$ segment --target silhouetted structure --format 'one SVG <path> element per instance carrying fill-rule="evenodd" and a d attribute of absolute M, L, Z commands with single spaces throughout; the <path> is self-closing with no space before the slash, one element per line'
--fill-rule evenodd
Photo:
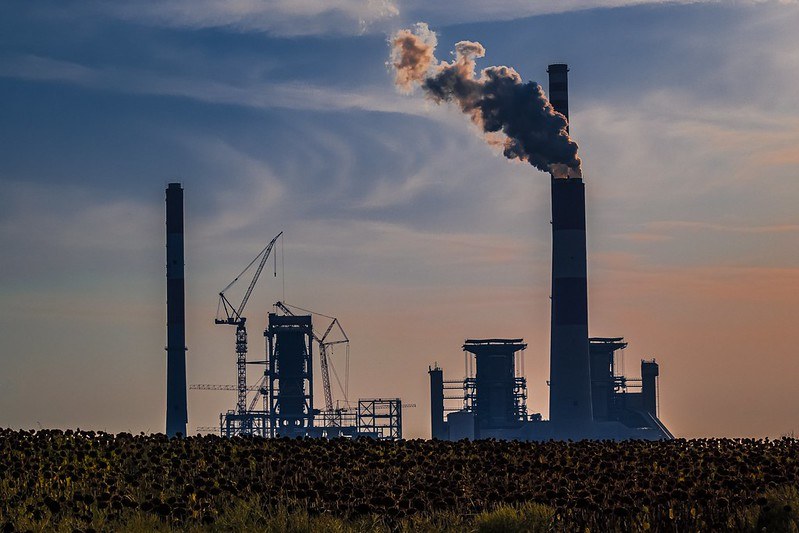
<path fill-rule="evenodd" d="M 219 300 L 216 317 L 214 323 L 218 325 L 231 325 L 236 326 L 235 339 L 235 345 L 237 372 L 237 401 L 235 411 L 229 412 L 223 420 L 223 424 L 228 434 L 248 434 L 254 431 L 255 426 L 264 427 L 264 412 L 253 412 L 253 406 L 248 406 L 247 401 L 248 386 L 247 381 L 247 369 L 248 339 L 246 321 L 244 311 L 268 259 L 277 241 L 283 235 L 281 230 L 259 253 L 237 277 L 219 292 Z M 256 262 L 258 265 L 240 302 L 237 306 L 230 302 L 226 294 Z"/>
<path fill-rule="evenodd" d="M 231 410 L 220 415 L 220 434 L 228 437 L 245 434 L 274 438 L 284 437 L 347 438 L 372 438 L 380 440 L 402 439 L 402 404 L 399 398 L 360 399 L 356 408 L 350 408 L 345 398 L 344 407 L 333 407 L 322 410 L 314 408 L 314 342 L 320 346 L 320 356 L 335 345 L 350 342 L 337 319 L 330 317 L 333 321 L 321 335 L 313 330 L 313 316 L 295 314 L 287 303 L 277 302 L 274 306 L 286 314 L 269 313 L 265 332 L 267 351 L 265 361 L 243 361 L 247 365 L 264 365 L 263 378 L 257 387 L 196 386 L 206 390 L 240 390 L 256 392 L 245 409 Z M 337 324 L 344 339 L 336 340 L 327 337 Z M 324 373 L 328 360 L 319 358 Z M 329 384 L 325 384 L 325 397 L 330 396 Z M 261 399 L 262 409 L 254 409 Z"/>
<path fill-rule="evenodd" d="M 549 77 L 549 100 L 555 110 L 564 115 L 568 120 L 569 116 L 568 95 L 568 66 L 565 64 L 550 64 L 547 70 Z"/>
<path fill-rule="evenodd" d="M 660 370 L 654 360 L 641 362 L 641 380 L 628 379 L 617 371 L 616 352 L 627 346 L 622 337 L 589 339 L 586 242 L 585 185 L 581 178 L 551 178 L 552 204 L 552 291 L 550 359 L 550 421 L 543 421 L 540 415 L 526 416 L 526 379 L 516 374 L 515 354 L 525 347 L 521 339 L 467 340 L 463 349 L 475 356 L 476 376 L 467 375 L 462 382 L 444 380 L 439 366 L 429 369 L 431 389 L 431 425 L 433 437 L 452 440 L 482 438 L 531 440 L 599 438 L 604 439 L 669 439 L 674 437 L 657 418 L 657 378 Z M 568 67 L 564 64 L 551 64 L 548 69 L 550 77 L 550 100 L 555 110 L 568 117 Z M 445 400 L 458 400 L 462 404 L 454 409 L 447 409 Z M 461 389 L 461 395 L 446 396 L 444 392 Z"/>
<path fill-rule="evenodd" d="M 313 341 L 311 316 L 281 316 L 270 312 L 268 319 L 268 328 L 265 333 L 268 342 L 269 352 L 267 363 L 267 374 L 269 385 L 269 404 L 270 436 L 291 437 L 304 436 L 314 424 L 313 393 L 313 367 L 312 363 Z"/>
<path fill-rule="evenodd" d="M 550 371 L 550 418 L 557 433 L 563 435 L 584 434 L 592 419 L 591 384 L 589 355 L 585 206 L 585 188 L 581 178 L 561 179 L 551 177 L 552 213 L 552 265 Z M 554 109 L 568 118 L 568 66 L 564 64 L 550 64 L 547 70 L 549 74 L 549 99 Z"/>
<path fill-rule="evenodd" d="M 642 409 L 642 398 L 647 396 L 651 409 L 657 410 L 648 387 L 654 388 L 653 367 L 642 364 L 642 376 L 647 374 L 647 393 L 628 391 L 628 379 L 615 372 L 614 353 L 626 346 L 622 338 L 596 338 L 589 341 L 588 332 L 587 262 L 586 256 L 585 185 L 581 178 L 556 179 L 551 180 L 553 249 L 552 260 L 552 304 L 550 370 L 550 419 L 554 438 L 609 438 L 614 439 L 637 438 L 661 439 L 673 437 L 653 413 Z M 569 118 L 568 87 L 568 65 L 552 64 L 548 66 L 550 99 L 554 109 Z M 659 374 L 655 363 L 654 375 Z"/>
<path fill-rule="evenodd" d="M 515 354 L 526 348 L 526 344 L 522 343 L 522 339 L 468 339 L 463 346 L 463 350 L 474 357 L 475 378 L 467 378 L 465 385 L 468 391 L 467 400 L 471 402 L 471 409 L 475 415 L 475 433 L 478 438 L 496 431 L 515 429 L 519 427 L 519 422 L 526 420 L 526 378 L 516 376 Z"/>
<path fill-rule="evenodd" d="M 431 392 L 431 426 L 433 430 L 433 438 L 448 440 L 496 438 L 494 439 L 543 439 L 548 437 L 549 424 L 541 423 L 541 415 L 528 416 L 526 404 L 527 394 L 527 379 L 519 374 L 520 363 L 526 345 L 521 338 L 513 339 L 493 339 L 467 339 L 463 346 L 467 359 L 467 368 L 472 369 L 462 381 L 444 381 L 441 369 L 437 367 L 429 369 Z M 445 400 L 458 401 L 457 407 L 449 409 L 445 407 Z M 444 391 L 458 391 L 458 395 L 446 396 Z"/>
<path fill-rule="evenodd" d="M 374 399 L 362 399 L 358 400 L 357 434 L 360 437 L 365 437 L 383 440 L 397 440 L 402 438 L 402 405 L 399 398 L 389 399 L 378 398 Z"/>
<path fill-rule="evenodd" d="M 167 355 L 166 434 L 171 437 L 181 434 L 186 436 L 187 414 L 186 364 L 184 278 L 184 233 L 183 190 L 180 183 L 169 183 L 166 192 L 166 242 L 167 312 Z"/>
<path fill-rule="evenodd" d="M 626 427 L 639 428 L 654 428 L 660 431 L 666 439 L 673 437 L 658 418 L 657 407 L 657 378 L 659 374 L 659 365 L 654 361 L 641 360 L 641 379 L 628 378 L 619 372 L 617 353 L 628 346 L 621 336 L 611 338 L 590 338 L 590 345 L 593 413 L 596 423 L 611 422 L 620 423 Z"/>
<path fill-rule="evenodd" d="M 444 440 L 448 438 L 446 423 L 444 419 L 444 390 L 443 371 L 437 364 L 429 368 L 430 386 L 431 426 L 431 435 L 433 439 L 437 439 Z"/>
<path fill-rule="evenodd" d="M 576 436 L 585 434 L 592 420 L 590 363 L 589 356 L 585 214 L 585 197 L 583 180 L 578 178 L 564 179 L 552 178 L 552 233 L 553 237 L 552 268 L 550 368 L 550 419 L 557 434 L 565 436 Z"/>

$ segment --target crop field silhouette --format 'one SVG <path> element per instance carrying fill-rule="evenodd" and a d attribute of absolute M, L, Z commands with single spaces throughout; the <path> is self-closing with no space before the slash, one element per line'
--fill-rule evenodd
<path fill-rule="evenodd" d="M 713 439 L 662 441 L 594 442 L 399 441 L 232 438 L 209 436 L 170 439 L 160 436 L 46 430 L 37 432 L 1 430 L 0 439 L 0 526 L 3 531 L 199 530 L 222 531 L 550 531 L 600 530 L 645 531 L 727 530 L 732 531 L 792 531 L 799 522 L 799 442 L 795 440 Z"/>

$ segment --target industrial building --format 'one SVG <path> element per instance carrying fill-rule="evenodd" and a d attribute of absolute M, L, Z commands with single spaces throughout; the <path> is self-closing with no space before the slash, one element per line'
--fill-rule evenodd
<path fill-rule="evenodd" d="M 314 332 L 312 315 L 295 315 L 285 303 L 277 302 L 275 306 L 286 311 L 285 315 L 269 312 L 267 328 L 264 332 L 268 355 L 264 361 L 246 361 L 246 364 L 264 366 L 263 376 L 245 409 L 234 409 L 220 415 L 219 433 L 224 436 L 255 435 L 266 437 L 371 438 L 382 440 L 402 439 L 402 404 L 399 398 L 381 398 L 359 399 L 357 405 L 352 408 L 346 400 L 343 407 L 333 406 L 329 378 L 324 380 L 325 397 L 332 400 L 326 402 L 325 410 L 314 408 L 314 345 L 318 345 L 320 355 L 325 357 L 332 343 L 325 343 L 325 339 Z M 329 361 L 322 361 L 321 365 L 323 376 L 328 374 Z M 244 388 L 245 398 L 250 388 Z M 261 409 L 256 409 L 260 399 Z"/>
<path fill-rule="evenodd" d="M 400 398 L 366 398 L 350 404 L 344 386 L 341 400 L 334 404 L 330 376 L 330 355 L 334 346 L 342 345 L 348 355 L 344 381 L 348 381 L 349 339 L 337 319 L 281 302 L 274 303 L 276 312 L 268 314 L 264 337 L 265 355 L 256 359 L 249 358 L 247 322 L 244 312 L 261 274 L 282 231 L 219 293 L 219 302 L 215 324 L 235 326 L 235 349 L 236 385 L 193 385 L 189 388 L 199 390 L 236 391 L 236 407 L 220 415 L 219 427 L 200 427 L 197 431 L 212 431 L 224 436 L 254 435 L 268 437 L 372 438 L 382 440 L 402 439 L 402 403 Z M 167 332 L 166 434 L 171 437 L 185 435 L 188 422 L 185 331 L 183 188 L 180 183 L 170 183 L 166 190 Z M 255 269 L 239 304 L 235 305 L 228 299 L 228 291 L 251 270 Z M 317 362 L 321 370 L 325 409 L 316 408 L 314 402 L 314 369 Z M 262 368 L 258 385 L 248 385 L 248 369 L 253 366 Z M 314 318 L 330 321 L 321 334 L 314 328 Z"/>
<path fill-rule="evenodd" d="M 313 312 L 279 301 L 274 304 L 276 312 L 268 314 L 265 332 L 265 357 L 253 360 L 248 357 L 247 322 L 244 311 L 275 244 L 283 236 L 281 231 L 266 246 L 219 294 L 216 324 L 236 326 L 235 345 L 237 376 L 237 401 L 235 409 L 220 414 L 219 433 L 224 436 L 255 435 L 266 437 L 373 438 L 383 440 L 402 439 L 402 404 L 399 398 L 360 399 L 356 405 L 350 405 L 345 388 L 341 391 L 344 398 L 334 405 L 330 376 L 330 353 L 335 345 L 344 345 L 348 360 L 349 340 L 337 318 Z M 240 303 L 234 306 L 226 294 L 252 267 L 255 271 Z M 314 403 L 314 368 L 317 361 L 321 372 L 325 407 L 319 410 Z M 258 386 L 248 387 L 247 373 L 250 366 L 263 368 Z M 314 329 L 314 317 L 330 322 L 321 334 Z M 192 386 L 203 389 L 226 390 L 235 389 L 222 386 Z"/>
<path fill-rule="evenodd" d="M 523 355 L 523 339 L 470 339 L 463 346 L 470 371 L 462 381 L 446 381 L 439 366 L 429 368 L 431 391 L 431 425 L 433 438 L 449 440 L 490 438 L 528 440 L 570 439 L 669 439 L 674 437 L 658 418 L 657 392 L 659 368 L 654 360 L 641 362 L 641 380 L 633 380 L 619 374 L 616 354 L 627 346 L 622 337 L 606 338 L 589 338 L 588 319 L 585 195 L 585 184 L 581 178 L 552 178 L 552 264 L 550 366 L 549 394 L 550 400 L 550 418 L 546 421 L 539 414 L 528 415 L 526 410 L 527 384 L 517 362 Z M 550 101 L 554 108 L 568 119 L 568 67 L 564 64 L 553 64 L 548 67 Z M 455 408 L 447 408 L 447 400 L 460 402 Z"/>
<path fill-rule="evenodd" d="M 438 365 L 429 368 L 431 395 L 431 425 L 433 438 L 449 440 L 490 438 L 528 440 L 571 439 L 670 439 L 674 437 L 658 418 L 658 362 L 642 359 L 640 379 L 623 376 L 620 353 L 628 346 L 623 337 L 589 337 L 585 199 L 585 184 L 580 177 L 557 178 L 551 177 L 552 222 L 552 271 L 549 398 L 549 419 L 527 412 L 528 385 L 522 370 L 526 344 L 522 338 L 467 339 L 462 346 L 467 361 L 467 372 L 462 380 L 448 381 Z M 194 385 L 195 389 L 236 391 L 236 407 L 219 415 L 219 427 L 198 429 L 217 431 L 223 436 L 256 435 L 267 437 L 296 437 L 402 439 L 402 405 L 400 398 L 372 398 L 350 403 L 344 386 L 341 400 L 334 404 L 330 378 L 332 347 L 342 344 L 348 351 L 349 339 L 337 319 L 278 301 L 267 318 L 263 357 L 250 359 L 245 308 L 282 231 L 221 291 L 215 324 L 235 326 L 236 385 Z M 166 191 L 167 215 L 167 435 L 186 434 L 187 417 L 185 324 L 183 262 L 183 189 L 179 183 L 170 183 Z M 564 64 L 549 65 L 550 99 L 554 109 L 568 118 L 568 67 Z M 253 267 L 254 272 L 239 304 L 234 306 L 226 293 Z M 322 378 L 324 409 L 315 405 L 314 375 L 317 362 Z M 248 385 L 248 367 L 260 367 L 258 385 Z"/>

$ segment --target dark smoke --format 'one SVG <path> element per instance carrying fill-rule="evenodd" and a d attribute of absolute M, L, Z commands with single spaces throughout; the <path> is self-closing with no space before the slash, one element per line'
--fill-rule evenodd
<path fill-rule="evenodd" d="M 426 24 L 419 23 L 412 29 L 399 30 L 393 37 L 392 61 L 396 74 L 396 84 L 408 92 L 415 86 L 420 86 L 426 95 L 436 103 L 454 102 L 483 130 L 489 143 L 501 145 L 505 157 L 528 162 L 535 167 L 560 178 L 581 176 L 580 160 L 577 154 L 578 146 L 568 135 L 566 118 L 554 110 L 539 84 L 532 82 L 523 83 L 519 74 L 512 67 L 494 66 L 483 69 L 478 78 L 475 73 L 475 59 L 485 56 L 485 49 L 479 42 L 459 41 L 455 46 L 455 59 L 451 63 L 438 61 L 434 54 L 437 43 L 435 33 L 429 30 Z"/>

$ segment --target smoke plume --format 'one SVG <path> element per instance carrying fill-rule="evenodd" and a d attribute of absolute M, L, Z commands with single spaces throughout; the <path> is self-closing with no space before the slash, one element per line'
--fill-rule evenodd
<path fill-rule="evenodd" d="M 568 135 L 566 117 L 554 110 L 539 84 L 531 81 L 523 83 L 519 74 L 512 67 L 494 66 L 483 69 L 478 77 L 475 71 L 476 59 L 485 56 L 485 49 L 479 42 L 459 41 L 455 46 L 455 57 L 452 62 L 438 61 L 435 56 L 436 36 L 425 23 L 418 23 L 411 29 L 399 30 L 392 38 L 392 52 L 391 61 L 395 70 L 395 82 L 402 89 L 409 92 L 416 86 L 421 87 L 426 96 L 436 103 L 453 102 L 484 132 L 489 143 L 499 145 L 507 158 L 530 162 L 533 166 L 558 178 L 581 177 L 580 159 L 577 154 L 578 146 Z"/>

